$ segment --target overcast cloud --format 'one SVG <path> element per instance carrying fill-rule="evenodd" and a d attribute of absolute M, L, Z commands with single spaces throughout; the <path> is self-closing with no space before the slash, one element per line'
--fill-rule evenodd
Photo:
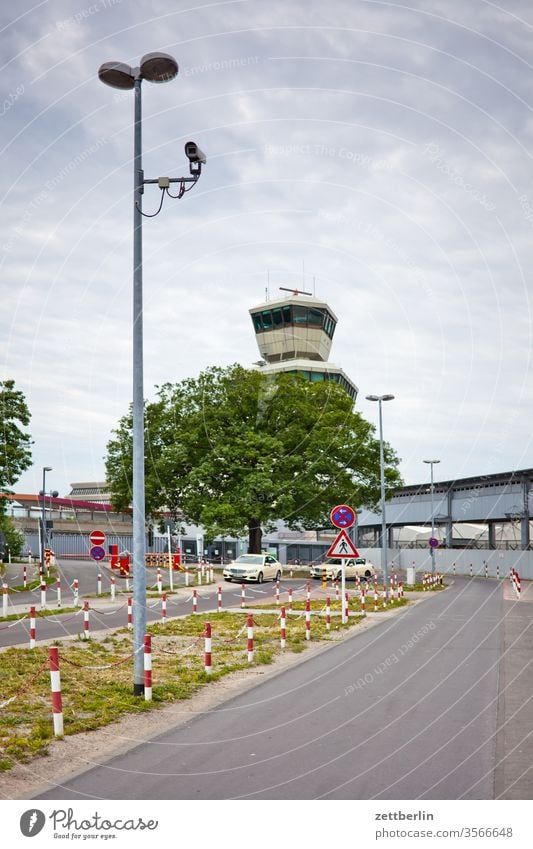
<path fill-rule="evenodd" d="M 240 0 L 202 4 L 193 0 L 98 0 L 91 4 L 23 1 L 2 10 L 1 196 L 2 378 L 15 378 L 32 411 L 34 466 L 16 485 L 18 492 L 39 490 L 43 464 L 54 468 L 47 481 L 64 495 L 72 481 L 103 479 L 106 441 L 131 398 L 132 93 L 114 91 L 98 82 L 98 65 L 113 58 L 137 65 L 141 55 L 158 49 L 173 54 L 181 65 L 178 79 L 166 85 L 143 84 L 145 176 L 187 174 L 183 143 L 191 137 L 209 154 L 198 187 L 182 200 L 166 200 L 160 217 L 144 221 L 145 391 L 149 398 L 155 385 L 195 375 L 207 365 L 256 362 L 258 354 L 248 309 L 264 299 L 268 271 L 272 298 L 281 286 L 313 286 L 339 317 L 331 355 L 360 388 L 357 408 L 374 423 L 378 411 L 363 396 L 391 392 L 397 399 L 384 408 L 385 434 L 402 458 L 401 471 L 407 484 L 428 479 L 423 459 L 440 458 L 439 479 L 532 467 L 531 275 L 533 230 L 533 8 L 529 2 L 415 0 L 409 5 L 371 0 Z M 144 211 L 157 209 L 159 189 L 146 187 Z"/>

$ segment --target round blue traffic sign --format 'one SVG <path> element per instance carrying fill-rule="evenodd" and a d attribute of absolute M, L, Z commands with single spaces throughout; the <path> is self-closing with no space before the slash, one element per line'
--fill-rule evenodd
<path fill-rule="evenodd" d="M 339 505 L 334 507 L 330 515 L 332 523 L 334 526 L 340 529 L 345 529 L 351 527 L 355 521 L 355 511 L 350 507 L 346 505 Z"/>
<path fill-rule="evenodd" d="M 105 549 L 101 546 L 93 546 L 90 550 L 90 555 L 92 559 L 96 561 L 100 561 L 104 559 L 106 555 Z"/>

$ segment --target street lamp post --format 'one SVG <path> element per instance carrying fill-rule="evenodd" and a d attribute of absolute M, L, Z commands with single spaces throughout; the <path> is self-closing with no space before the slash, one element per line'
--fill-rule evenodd
<path fill-rule="evenodd" d="M 387 597 L 388 589 L 388 565 L 387 560 L 388 556 L 387 547 L 386 505 L 385 498 L 384 456 L 383 426 L 382 419 L 382 402 L 386 401 L 393 400 L 395 396 L 390 394 L 386 394 L 381 396 L 373 395 L 366 396 L 367 400 L 378 402 L 379 406 L 379 423 L 380 445 L 380 472 L 381 494 L 382 528 L 382 565 L 384 576 L 384 585 L 385 597 Z"/>
<path fill-rule="evenodd" d="M 42 514 L 41 523 L 40 546 L 40 572 L 41 576 L 44 575 L 44 565 L 46 541 L 46 511 L 46 505 L 45 501 L 46 495 L 46 472 L 54 470 L 51 467 L 43 467 L 42 471 L 43 473 L 42 500 Z"/>
<path fill-rule="evenodd" d="M 181 198 L 186 191 L 185 185 L 189 183 L 195 184 L 199 178 L 202 164 L 206 163 L 206 157 L 194 142 L 185 143 L 185 152 L 190 162 L 190 177 L 145 179 L 142 167 L 142 111 L 141 84 L 143 79 L 156 83 L 170 81 L 178 75 L 178 64 L 174 58 L 165 53 L 150 53 L 143 57 L 138 68 L 133 68 L 126 64 L 114 61 L 101 64 L 98 73 L 99 79 L 105 84 L 117 89 L 134 89 L 134 174 L 133 197 L 133 368 L 132 423 L 133 456 L 132 471 L 133 543 L 133 627 L 134 673 L 133 695 L 144 695 L 144 660 L 142 650 L 146 628 L 145 519 L 143 350 L 143 290 L 142 267 L 142 200 L 145 184 L 157 184 L 162 193 L 158 211 L 152 217 L 160 212 L 165 196 Z M 179 195 L 171 195 L 169 189 L 171 183 L 180 183 Z"/>
<path fill-rule="evenodd" d="M 435 534 L 435 527 L 434 504 L 434 484 L 433 465 L 440 463 L 440 460 L 436 460 L 424 460 L 423 462 L 430 465 L 431 469 L 431 520 L 432 528 L 431 535 L 433 540 Z M 431 553 L 432 574 L 435 574 L 435 553 L 434 546 L 430 545 Z"/>

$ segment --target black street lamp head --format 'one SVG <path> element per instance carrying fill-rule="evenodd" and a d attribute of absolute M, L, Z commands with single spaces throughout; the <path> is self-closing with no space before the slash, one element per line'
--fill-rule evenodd
<path fill-rule="evenodd" d="M 142 57 L 140 64 L 140 70 L 142 78 L 154 83 L 160 83 L 172 80 L 178 75 L 178 63 L 173 57 L 167 54 L 158 52 L 152 52 Z"/>
<path fill-rule="evenodd" d="M 366 400 L 375 401 L 387 401 L 392 400 L 396 397 L 395 396 L 391 394 L 386 394 L 381 396 L 373 395 L 369 395 L 365 396 Z"/>
<path fill-rule="evenodd" d="M 128 64 L 114 61 L 102 63 L 99 69 L 98 74 L 100 80 L 111 87 L 125 90 L 134 88 L 135 80 L 135 74 L 132 68 Z"/>

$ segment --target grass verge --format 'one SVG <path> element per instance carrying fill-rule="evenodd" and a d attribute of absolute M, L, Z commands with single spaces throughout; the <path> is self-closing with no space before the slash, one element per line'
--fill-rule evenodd
<path fill-rule="evenodd" d="M 141 713 L 191 696 L 201 687 L 236 670 L 269 663 L 281 652 L 279 640 L 279 617 L 275 614 L 254 613 L 254 664 L 247 663 L 247 639 L 246 616 L 235 613 L 213 613 L 192 615 L 149 626 L 148 631 L 152 636 L 153 666 L 153 702 L 132 696 L 132 635 L 127 629 L 118 630 L 99 641 L 55 642 L 59 649 L 65 736 L 102 727 L 129 713 Z M 53 736 L 50 683 L 48 668 L 48 649 L 44 647 L 32 650 L 13 648 L 2 653 L 2 681 L 0 697 L 0 770 L 9 770 L 16 762 L 27 762 L 33 757 L 46 755 L 48 745 Z M 305 622 L 302 616 L 287 618 L 287 652 L 300 652 L 312 643 L 305 640 Z M 312 640 L 330 639 L 338 632 L 347 628 L 334 618 L 328 633 L 324 618 L 312 619 Z M 206 620 L 212 624 L 212 675 L 206 675 L 204 668 L 204 632 Z M 352 616 L 348 625 L 358 622 L 358 617 Z"/>

